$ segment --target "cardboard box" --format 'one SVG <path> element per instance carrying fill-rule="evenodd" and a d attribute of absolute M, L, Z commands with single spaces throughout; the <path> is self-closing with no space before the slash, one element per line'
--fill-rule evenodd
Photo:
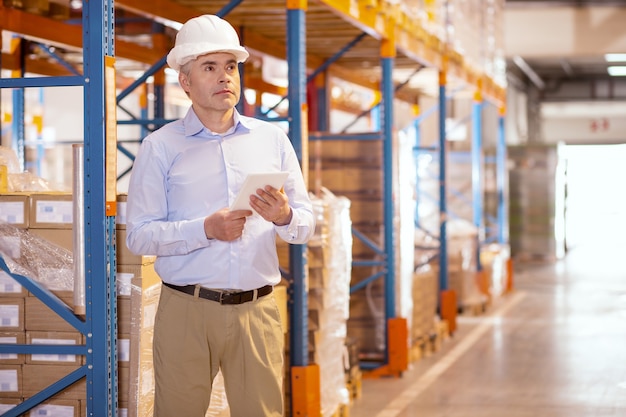
<path fill-rule="evenodd" d="M 117 285 L 118 295 L 131 296 L 131 282 L 133 278 L 141 278 L 144 272 L 148 272 L 148 278 L 152 277 L 157 280 L 153 282 L 160 282 L 160 278 L 155 274 L 153 265 L 146 269 L 147 266 L 154 264 L 156 257 L 154 256 L 141 256 L 138 263 L 132 264 L 117 264 Z"/>
<path fill-rule="evenodd" d="M 53 244 L 69 251 L 73 253 L 73 233 L 74 233 L 72 229 L 48 228 L 30 228 L 29 233 L 35 236 L 43 239 Z"/>
<path fill-rule="evenodd" d="M 25 298 L 25 329 L 28 331 L 48 331 L 71 332 L 78 332 L 77 330 L 36 297 L 30 296 Z M 70 311 L 73 307 L 73 295 L 69 296 L 59 296 L 60 299 L 67 304 Z"/>
<path fill-rule="evenodd" d="M 14 398 L 18 398 L 22 396 L 22 384 L 23 380 L 22 365 L 8 364 L 0 364 L 0 397 Z"/>
<path fill-rule="evenodd" d="M 137 388 L 131 383 L 130 378 L 130 367 L 118 367 L 118 400 L 122 401 L 127 403 L 129 399 L 131 394 L 131 390 L 136 390 Z"/>
<path fill-rule="evenodd" d="M 152 416 L 154 404 L 154 380 L 152 344 L 154 329 L 154 322 L 161 289 L 161 280 L 154 270 L 153 263 L 142 266 L 139 277 L 133 278 L 131 290 L 131 315 L 133 319 L 131 325 L 130 356 L 129 374 L 131 387 L 128 405 L 128 417 L 137 417 Z"/>
<path fill-rule="evenodd" d="M 81 401 L 68 399 L 58 399 L 54 398 L 44 402 L 34 407 L 26 416 L 31 417 L 48 416 L 55 417 L 79 417 L 81 414 Z"/>
<path fill-rule="evenodd" d="M 8 398 L 0 397 L 0 415 L 2 415 L 13 408 L 17 405 L 22 403 L 23 402 L 21 398 L 14 398 L 6 397 Z"/>
<path fill-rule="evenodd" d="M 0 332 L 0 344 L 24 344 L 26 339 L 24 332 Z M 15 364 L 22 365 L 25 361 L 25 355 L 21 353 L 2 353 L 0 356 L 0 363 L 5 364 Z"/>
<path fill-rule="evenodd" d="M 30 213 L 29 208 L 29 198 L 27 194 L 13 193 L 7 194 L 0 194 L 0 222 L 8 223 L 17 228 L 28 228 L 29 226 Z"/>
<path fill-rule="evenodd" d="M 54 228 L 61 229 L 72 229 L 73 223 L 73 208 L 72 195 L 65 193 L 38 193 L 30 195 L 30 229 L 39 228 L 50 229 Z"/>
<path fill-rule="evenodd" d="M 81 334 L 77 332 L 65 332 L 51 331 L 47 332 L 39 331 L 26 331 L 26 337 L 27 343 L 31 344 L 68 345 L 81 345 L 83 339 Z M 82 355 L 52 354 L 28 354 L 26 357 L 26 364 L 58 364 L 71 365 L 69 364 L 80 365 L 82 362 Z"/>
<path fill-rule="evenodd" d="M 0 298 L 0 331 L 6 331 L 10 332 L 15 331 L 23 331 L 25 328 L 25 298 L 10 298 Z"/>
<path fill-rule="evenodd" d="M 77 369 L 79 365 L 60 365 L 38 364 L 26 364 L 22 366 L 23 380 L 22 391 L 25 398 L 35 395 L 48 386 L 66 376 Z M 62 391 L 55 395 L 54 399 L 73 400 L 80 400 L 86 398 L 86 378 L 82 378 Z"/>
<path fill-rule="evenodd" d="M 130 297 L 126 296 L 117 297 L 117 317 L 118 333 L 127 334 L 131 334 L 131 301 Z"/>
<path fill-rule="evenodd" d="M 4 271 L 0 269 L 0 297 L 20 298 L 25 297 L 28 293 L 25 288 L 20 285 L 13 277 Z"/>

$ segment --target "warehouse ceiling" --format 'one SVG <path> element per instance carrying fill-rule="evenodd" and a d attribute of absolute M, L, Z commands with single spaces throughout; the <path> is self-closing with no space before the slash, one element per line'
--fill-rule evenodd
<path fill-rule="evenodd" d="M 626 100 L 626 80 L 622 77 L 611 77 L 608 72 L 609 65 L 626 65 L 626 61 L 611 63 L 604 58 L 607 53 L 626 53 L 626 0 L 595 0 L 591 1 L 573 0 L 550 1 L 546 0 L 506 0 L 505 51 L 510 82 L 520 86 L 530 86 L 539 90 L 541 98 L 546 101 L 595 100 L 599 99 L 614 100 Z"/>
<path fill-rule="evenodd" d="M 267 82 L 267 66 L 264 60 L 270 56 L 285 61 L 287 45 L 287 17 L 285 0 L 244 1 L 229 10 L 233 3 L 229 0 L 166 0 L 154 2 L 139 0 L 119 0 L 115 2 L 116 32 L 115 52 L 118 75 L 131 78 L 140 74 L 165 55 L 171 46 L 180 22 L 203 13 L 215 14 L 228 10 L 227 19 L 239 30 L 243 43 L 253 54 L 246 66 L 246 82 L 250 87 L 281 94 L 285 89 Z M 310 72 L 318 69 L 331 60 L 335 61 L 328 68 L 329 74 L 337 80 L 344 80 L 370 91 L 379 91 L 381 76 L 381 36 L 379 31 L 349 21 L 345 15 L 321 1 L 308 1 L 306 13 L 306 64 Z M 3 69 L 20 69 L 20 59 L 24 59 L 27 72 L 48 75 L 68 75 L 67 69 L 50 55 L 55 54 L 80 69 L 82 63 L 80 26 L 75 24 L 81 17 L 80 2 L 68 2 L 71 12 L 66 16 L 47 16 L 36 10 L 22 10 L 1 5 L 0 26 L 4 30 L 25 36 L 21 51 L 7 53 L 8 45 L 3 47 Z M 399 49 L 394 61 L 394 79 L 397 97 L 409 103 L 416 103 L 421 95 L 425 94 L 424 83 L 413 82 L 424 65 L 415 56 L 411 57 Z M 374 100 L 357 99 L 344 104 L 353 112 L 359 112 L 371 106 Z M 437 92 L 437 79 L 431 75 L 425 85 Z M 164 24 L 161 33 L 155 32 L 154 21 Z M 2 40 L 6 43 L 9 37 L 5 36 Z M 49 5 L 65 2 L 60 0 Z"/>
<path fill-rule="evenodd" d="M 608 76 L 605 52 L 626 52 L 626 0 L 560 1 L 532 0 L 506 0 L 504 23 L 505 53 L 510 82 L 523 87 L 534 87 L 540 90 L 545 99 L 583 99 L 595 96 L 618 98 L 623 95 L 615 86 L 622 82 Z M 375 91 L 379 89 L 381 74 L 380 62 L 381 50 L 381 35 L 352 22 L 326 2 L 309 0 L 307 4 L 306 21 L 306 36 L 307 66 L 311 72 L 341 54 L 329 68 L 331 75 Z M 176 33 L 175 24 L 202 13 L 219 13 L 233 3 L 227 0 L 164 0 L 153 3 L 140 0 L 116 0 L 116 57 L 120 74 L 139 74 L 166 54 Z M 227 18 L 241 33 L 243 43 L 255 54 L 246 70 L 249 84 L 282 93 L 281 86 L 269 84 L 263 72 L 269 67 L 262 61 L 269 56 L 283 60 L 286 55 L 286 17 L 284 0 L 244 1 L 228 11 Z M 437 58 L 426 54 L 417 57 L 399 48 L 394 61 L 394 77 L 397 97 L 410 103 L 417 103 L 422 95 L 438 95 Z M 32 15 L 28 25 L 11 9 L 5 7 L 1 26 L 6 30 L 27 34 L 29 40 L 59 38 L 49 43 L 70 62 L 80 65 L 80 27 L 70 24 L 57 25 L 42 16 Z M 45 58 L 54 70 L 48 75 L 62 75 L 66 68 L 48 57 L 51 51 L 45 51 L 37 44 L 31 44 L 25 49 L 27 65 L 36 73 Z M 471 91 L 475 86 L 470 79 L 449 76 L 450 89 Z M 66 17 L 51 16 L 57 23 L 80 18 L 80 10 L 76 8 Z M 17 55 L 3 54 L 3 67 L 17 66 Z M 165 23 L 164 33 L 154 33 L 154 21 Z M 348 103 L 357 112 L 372 103 Z M 65 1 L 50 1 L 51 6 Z"/>

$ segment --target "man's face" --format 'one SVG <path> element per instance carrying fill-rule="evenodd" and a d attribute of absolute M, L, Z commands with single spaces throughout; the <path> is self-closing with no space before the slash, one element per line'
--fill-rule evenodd
<path fill-rule="evenodd" d="M 189 72 L 179 72 L 179 81 L 181 86 L 193 102 L 194 106 L 198 106 L 204 110 L 223 112 L 234 108 L 240 98 L 240 76 L 236 60 L 233 54 L 220 52 L 203 55 L 190 63 Z"/>

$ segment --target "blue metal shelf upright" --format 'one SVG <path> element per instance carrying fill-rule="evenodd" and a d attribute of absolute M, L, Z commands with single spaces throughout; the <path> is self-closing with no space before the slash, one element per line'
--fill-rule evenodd
<path fill-rule="evenodd" d="M 85 221 L 82 232 L 85 236 L 85 296 L 86 312 L 84 320 L 73 314 L 67 305 L 30 277 L 11 273 L 4 259 L 0 258 L 0 267 L 81 333 L 86 341 L 85 345 L 72 346 L 38 345 L 23 344 L 19 345 L 1 344 L 0 353 L 45 353 L 83 355 L 87 363 L 2 415 L 9 417 L 21 415 L 82 378 L 86 379 L 86 402 L 87 416 L 109 416 L 117 414 L 116 333 L 115 255 L 114 231 L 115 215 L 107 212 L 105 190 L 113 179 L 107 177 L 103 161 L 107 162 L 107 140 L 115 140 L 114 132 L 107 131 L 107 121 L 116 116 L 106 113 L 106 61 L 114 57 L 114 12 L 112 0 L 84 2 L 82 21 L 83 61 L 84 67 L 83 74 L 58 77 L 39 77 L 0 79 L 0 88 L 18 88 L 79 86 L 84 88 L 84 205 Z"/>
<path fill-rule="evenodd" d="M 65 86 L 79 86 L 84 88 L 85 129 L 84 134 L 84 201 L 85 223 L 82 231 L 85 236 L 85 293 L 86 313 L 83 320 L 74 314 L 65 303 L 30 277 L 11 273 L 4 259 L 0 258 L 0 267 L 8 273 L 19 283 L 80 332 L 85 337 L 86 345 L 72 346 L 36 345 L 25 344 L 19 345 L 1 344 L 0 349 L 1 353 L 47 353 L 81 355 L 85 356 L 85 364 L 2 415 L 9 417 L 21 415 L 77 381 L 86 378 L 86 408 L 88 417 L 113 415 L 117 413 L 116 334 L 115 271 L 114 215 L 107 215 L 105 189 L 108 181 L 114 180 L 106 176 L 103 161 L 107 161 L 107 140 L 115 139 L 114 132 L 107 131 L 107 121 L 116 116 L 106 113 L 106 60 L 114 57 L 113 42 L 113 1 L 84 2 L 82 19 L 83 37 L 83 57 L 84 71 L 82 75 L 55 77 L 25 77 L 0 80 L 0 88 L 37 88 Z"/>

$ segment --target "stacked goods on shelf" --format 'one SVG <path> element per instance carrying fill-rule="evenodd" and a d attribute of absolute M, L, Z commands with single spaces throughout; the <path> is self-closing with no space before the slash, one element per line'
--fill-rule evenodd
<path fill-rule="evenodd" d="M 473 307 L 484 307 L 488 299 L 487 295 L 477 271 L 477 245 L 478 245 L 476 228 L 471 224 L 463 220 L 448 220 L 447 225 L 447 246 L 448 262 L 447 266 L 448 274 L 448 289 L 455 292 L 459 309 Z M 439 291 L 439 265 L 437 255 L 439 248 L 437 237 L 418 230 L 415 235 L 417 271 L 426 266 L 431 265 L 437 279 L 437 291 Z"/>
<path fill-rule="evenodd" d="M 60 193 L 15 193 L 0 195 L 0 254 L 10 270 L 0 273 L 0 321 L 8 324 L 7 328 L 0 328 L 0 338 L 12 343 L 47 344 L 85 344 L 85 337 L 49 308 L 43 301 L 24 290 L 7 272 L 23 275 L 41 284 L 72 310 L 74 309 L 74 276 L 72 254 L 72 195 Z M 129 416 L 152 416 L 152 397 L 154 385 L 152 371 L 152 327 L 160 290 L 160 280 L 153 269 L 154 257 L 138 257 L 127 250 L 125 244 L 125 204 L 122 196 L 118 205 L 120 213 L 116 230 L 117 252 L 117 340 L 118 372 L 118 409 Z M 5 392 L 0 391 L 0 397 L 16 401 L 7 404 L 18 404 L 85 364 L 85 357 L 70 355 L 42 355 L 20 354 L 10 356 L 6 365 L 0 366 L 0 371 L 6 371 L 7 383 L 0 385 L 10 390 Z M 86 393 L 86 380 L 81 379 L 38 407 L 38 413 L 62 410 L 58 407 L 71 407 L 68 415 L 80 416 L 85 405 Z"/>
<path fill-rule="evenodd" d="M 4 213 L 0 227 L 0 255 L 7 268 L 0 273 L 0 313 L 3 326 L 0 330 L 0 337 L 10 343 L 47 344 L 85 344 L 83 335 L 49 309 L 43 302 L 20 286 L 8 272 L 29 277 L 38 282 L 70 310 L 74 308 L 72 256 L 69 250 L 59 245 L 71 246 L 71 198 L 68 218 L 66 209 L 68 196 L 63 194 L 2 194 L 0 198 L 0 212 Z M 9 409 L 36 394 L 44 388 L 75 370 L 84 364 L 83 357 L 75 355 L 49 354 L 7 354 L 0 369 L 2 381 L 0 395 L 3 410 Z M 53 396 L 35 408 L 40 415 L 54 412 L 79 417 L 86 397 L 86 382 L 82 379 Z M 57 237 L 57 245 L 39 236 L 40 231 Z"/>
<path fill-rule="evenodd" d="M 346 372 L 343 353 L 345 348 L 349 310 L 351 269 L 352 243 L 350 212 L 350 201 L 344 197 L 337 197 L 325 190 L 320 198 L 312 197 L 317 222 L 315 237 L 307 244 L 308 271 L 307 269 L 308 294 L 309 362 L 319 365 L 320 375 L 320 397 L 322 416 L 332 416 L 340 408 L 349 403 L 349 394 L 346 384 Z M 285 268 L 289 266 L 288 245 L 280 241 L 277 244 L 281 267 Z M 289 398 L 289 390 L 285 397 Z"/>
<path fill-rule="evenodd" d="M 323 186 L 338 195 L 346 196 L 351 202 L 350 215 L 353 227 L 358 233 L 352 245 L 352 259 L 364 261 L 364 265 L 352 269 L 352 286 L 363 284 L 363 288 L 350 295 L 350 313 L 348 323 L 348 336 L 358 342 L 361 358 L 377 360 L 382 358 L 386 349 L 385 284 L 385 242 L 386 238 L 385 223 L 385 167 L 383 159 L 383 141 L 340 137 L 332 140 L 326 139 L 317 151 L 315 164 L 321 168 L 317 174 Z M 411 291 L 414 266 L 413 255 L 414 251 L 415 165 L 412 156 L 413 140 L 399 133 L 392 138 L 390 183 L 393 208 L 391 215 L 391 233 L 394 259 L 395 300 L 395 315 L 406 318 L 410 322 L 413 305 Z"/>
<path fill-rule="evenodd" d="M 50 17 L 57 19 L 68 19 L 70 16 L 70 12 L 69 1 L 65 0 L 3 0 L 4 6 L 23 10 L 27 12 Z"/>
<path fill-rule="evenodd" d="M 434 36 L 446 44 L 448 48 L 463 59 L 467 66 L 475 71 L 483 72 L 503 86 L 506 85 L 504 59 L 504 14 L 505 0 L 485 0 L 480 2 L 468 0 L 455 1 L 439 0 L 405 0 L 400 3 L 400 7 L 408 17 L 414 18 L 427 33 Z"/>
<path fill-rule="evenodd" d="M 428 341 L 435 331 L 435 323 L 437 312 L 438 293 L 437 292 L 438 285 L 436 271 L 427 264 L 419 268 L 414 272 L 412 297 L 414 305 L 410 331 L 410 338 L 411 346 L 420 345 Z"/>
<path fill-rule="evenodd" d="M 335 194 L 347 197 L 351 202 L 350 215 L 353 228 L 380 249 L 384 248 L 383 153 L 381 141 L 356 140 L 338 138 L 337 140 L 325 140 L 319 149 L 317 157 L 322 170 L 318 174 L 321 178 L 321 184 Z M 372 356 L 379 357 L 385 349 L 384 295 L 384 279 L 375 279 L 362 290 L 354 292 L 350 297 L 350 311 L 347 330 L 349 338 L 357 341 L 361 356 L 366 357 Z M 355 238 L 352 247 L 352 259 L 357 260 L 383 261 L 384 255 L 373 250 L 367 242 L 359 238 Z M 383 273 L 383 266 L 358 266 L 352 269 L 351 285 L 355 285 L 373 275 Z"/>
<path fill-rule="evenodd" d="M 510 146 L 508 150 L 509 174 L 509 213 L 511 253 L 514 259 L 531 260 L 556 260 L 563 249 L 562 244 L 556 233 L 557 215 L 557 169 L 559 158 L 557 146 L 553 145 L 538 145 L 530 146 Z M 558 213 L 562 217 L 564 213 Z"/>

